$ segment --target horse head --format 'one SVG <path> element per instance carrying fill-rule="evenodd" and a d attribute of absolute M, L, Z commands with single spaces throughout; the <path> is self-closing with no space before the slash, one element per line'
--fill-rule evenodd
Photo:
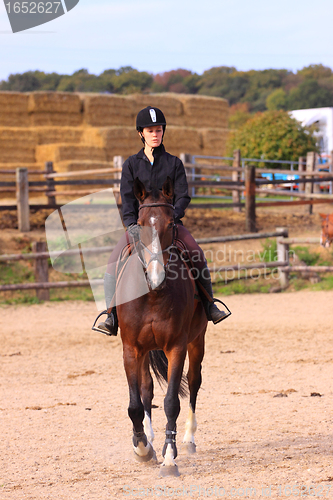
<path fill-rule="evenodd" d="M 170 259 L 171 253 L 170 251 L 173 245 L 174 229 L 173 203 L 174 191 L 172 180 L 168 176 L 162 187 L 162 190 L 154 189 L 148 192 L 142 182 L 136 177 L 133 190 L 135 196 L 139 202 L 139 215 L 138 224 L 141 229 L 141 259 L 150 288 L 154 290 L 162 285 L 166 277 L 166 272 Z"/>
<path fill-rule="evenodd" d="M 333 214 L 319 214 L 322 220 L 322 230 L 320 242 L 321 245 L 326 248 L 329 248 L 333 240 Z"/>

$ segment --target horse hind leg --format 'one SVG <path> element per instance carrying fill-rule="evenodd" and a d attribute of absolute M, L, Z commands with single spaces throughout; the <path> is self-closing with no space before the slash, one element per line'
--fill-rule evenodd
<path fill-rule="evenodd" d="M 175 459 L 177 457 L 176 436 L 176 423 L 180 410 L 180 406 L 179 393 L 183 369 L 186 353 L 186 349 L 181 351 L 175 349 L 167 354 L 169 367 L 168 368 L 168 389 L 164 401 L 164 408 L 167 419 L 166 436 L 162 454 L 164 459 L 160 469 L 160 477 L 180 476 Z"/>
<path fill-rule="evenodd" d="M 203 334 L 196 338 L 193 342 L 188 345 L 189 363 L 189 368 L 187 376 L 189 385 L 190 395 L 190 402 L 188 416 L 185 425 L 185 434 L 183 440 L 187 453 L 192 454 L 196 452 L 196 447 L 194 435 L 197 429 L 197 424 L 195 412 L 197 396 L 202 381 L 201 372 L 201 365 L 204 354 L 204 331 Z"/>

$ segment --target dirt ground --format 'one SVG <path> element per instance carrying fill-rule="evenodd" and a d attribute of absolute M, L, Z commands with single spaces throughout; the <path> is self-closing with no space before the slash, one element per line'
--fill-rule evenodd
<path fill-rule="evenodd" d="M 299 292 L 293 294 L 233 296 L 226 300 L 234 315 L 220 325 L 208 327 L 202 389 L 199 394 L 197 410 L 198 428 L 196 435 L 197 455 L 188 457 L 181 448 L 188 403 L 184 399 L 178 422 L 179 456 L 177 460 L 181 477 L 168 479 L 158 478 L 159 465 L 138 464 L 134 459 L 131 450 L 131 425 L 127 416 L 128 392 L 122 362 L 121 338 L 108 338 L 91 331 L 90 325 L 96 311 L 93 303 L 73 302 L 1 308 L 1 380 L 0 425 L 1 499 L 102 500 L 120 498 L 188 497 L 287 498 L 294 486 L 307 497 L 310 493 L 327 498 L 333 497 L 329 490 L 333 482 L 332 460 L 333 446 L 332 425 L 333 411 L 332 366 L 333 362 L 332 311 L 333 292 Z M 153 420 L 156 453 L 160 464 L 164 432 L 163 390 L 156 385 Z"/>
<path fill-rule="evenodd" d="M 332 431 L 333 409 L 332 371 L 333 359 L 333 292 L 302 292 L 292 293 L 229 296 L 225 300 L 234 314 L 216 327 L 210 324 L 207 331 L 202 388 L 199 393 L 197 411 L 196 455 L 187 456 L 181 446 L 189 401 L 182 399 L 182 410 L 178 420 L 179 478 L 164 479 L 159 477 L 165 422 L 163 407 L 164 390 L 155 384 L 153 423 L 158 464 L 139 464 L 133 457 L 131 447 L 131 423 L 127 416 L 128 390 L 122 363 L 122 346 L 120 338 L 109 338 L 91 331 L 90 326 L 96 314 L 94 303 L 80 302 L 46 303 L 38 305 L 0 307 L 0 356 L 1 366 L 0 389 L 0 500 L 105 500 L 123 498 L 281 498 L 310 497 L 333 498 L 333 436 Z M 273 230 L 278 225 L 290 226 L 290 235 L 319 235 L 319 216 L 306 216 L 304 213 L 286 215 L 267 213 L 258 218 L 261 230 Z M 237 214 L 225 218 L 224 228 L 220 217 L 218 234 L 244 233 L 242 217 Z M 3 253 L 18 232 L 12 228 L 0 232 L 0 248 Z M 193 223 L 197 236 L 205 236 L 204 229 Z M 35 239 L 43 235 L 36 230 L 29 235 Z M 217 226 L 210 231 L 217 235 Z"/>

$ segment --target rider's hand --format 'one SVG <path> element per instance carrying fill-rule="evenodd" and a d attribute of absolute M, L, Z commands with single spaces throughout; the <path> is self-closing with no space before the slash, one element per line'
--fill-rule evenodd
<path fill-rule="evenodd" d="M 138 224 L 134 223 L 127 227 L 127 231 L 134 241 L 134 243 L 137 243 L 139 240 L 140 242 L 140 227 Z"/>

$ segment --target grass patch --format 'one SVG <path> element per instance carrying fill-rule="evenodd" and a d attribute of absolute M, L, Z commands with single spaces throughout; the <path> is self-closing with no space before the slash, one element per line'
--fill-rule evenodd
<path fill-rule="evenodd" d="M 321 258 L 320 254 L 309 250 L 309 247 L 303 246 L 297 246 L 293 247 L 293 249 L 294 253 L 295 252 L 299 259 L 309 266 L 313 266 L 319 264 L 320 256 Z"/>
<path fill-rule="evenodd" d="M 1 262 L 0 265 L 0 282 L 2 285 L 34 282 L 34 274 L 32 266 L 26 264 L 22 264 L 19 262 L 13 262 L 8 264 Z"/>
<path fill-rule="evenodd" d="M 278 260 L 277 253 L 277 240 L 275 239 L 267 239 L 263 242 L 261 242 L 263 249 L 261 252 L 259 252 L 261 262 L 273 262 Z"/>
<path fill-rule="evenodd" d="M 238 294 L 259 293 L 269 293 L 271 287 L 275 281 L 270 279 L 269 281 L 262 279 L 255 280 L 253 279 L 246 280 L 236 280 L 228 283 L 224 285 L 220 284 L 214 284 L 214 293 L 217 294 L 225 295 L 225 296 Z"/>

